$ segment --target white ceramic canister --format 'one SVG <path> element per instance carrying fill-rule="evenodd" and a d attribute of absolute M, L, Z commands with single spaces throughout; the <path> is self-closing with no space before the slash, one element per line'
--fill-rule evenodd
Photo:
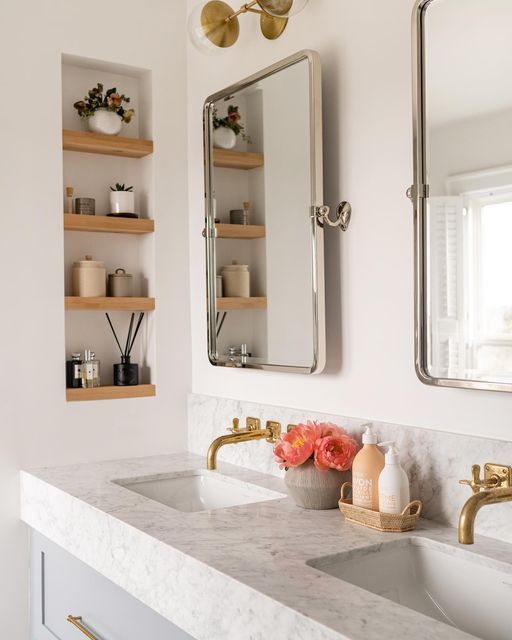
<path fill-rule="evenodd" d="M 223 287 L 222 276 L 217 274 L 216 279 L 216 297 L 223 297 Z"/>
<path fill-rule="evenodd" d="M 73 295 L 81 297 L 104 297 L 106 294 L 106 272 L 104 262 L 92 260 L 92 256 L 87 255 L 84 260 L 78 261 L 73 264 L 72 282 L 73 288 Z"/>
<path fill-rule="evenodd" d="M 223 295 L 226 297 L 241 297 L 246 298 L 250 297 L 250 275 L 248 265 L 238 264 L 234 261 L 231 265 L 227 265 L 222 268 L 221 273 L 223 281 Z"/>
<path fill-rule="evenodd" d="M 132 297 L 132 286 L 133 278 L 132 274 L 128 274 L 123 268 L 116 269 L 114 274 L 109 274 L 108 278 L 109 282 L 109 296 L 114 297 Z"/>

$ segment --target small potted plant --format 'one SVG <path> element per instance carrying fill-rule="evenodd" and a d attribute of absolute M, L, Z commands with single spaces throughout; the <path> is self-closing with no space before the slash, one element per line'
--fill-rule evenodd
<path fill-rule="evenodd" d="M 88 95 L 82 100 L 75 102 L 73 106 L 77 110 L 80 117 L 87 120 L 88 126 L 92 132 L 110 135 L 118 135 L 121 130 L 122 123 L 124 122 L 128 124 L 131 120 L 135 113 L 133 108 L 125 109 L 123 104 L 129 104 L 130 97 L 118 93 L 116 88 L 108 89 L 103 95 L 103 85 L 99 83 L 89 91 Z"/>
<path fill-rule="evenodd" d="M 329 509 L 337 507 L 342 484 L 350 479 L 350 471 L 353 460 L 358 450 L 358 444 L 344 429 L 333 424 L 308 421 L 306 424 L 298 424 L 287 433 L 281 435 L 274 448 L 275 459 L 286 471 L 285 482 L 290 494 L 298 506 L 311 509 Z"/>
<path fill-rule="evenodd" d="M 125 184 L 116 183 L 115 186 L 110 186 L 110 215 L 114 216 L 115 215 L 122 217 L 138 217 L 135 213 L 133 185 L 126 187 Z"/>
<path fill-rule="evenodd" d="M 213 111 L 213 145 L 218 148 L 229 149 L 233 148 L 236 143 L 237 136 L 241 135 L 242 139 L 250 143 L 250 138 L 244 133 L 244 126 L 241 122 L 241 117 L 238 110 L 238 106 L 230 105 L 228 107 L 227 117 L 221 118 L 218 117 L 218 113 L 215 107 Z"/>

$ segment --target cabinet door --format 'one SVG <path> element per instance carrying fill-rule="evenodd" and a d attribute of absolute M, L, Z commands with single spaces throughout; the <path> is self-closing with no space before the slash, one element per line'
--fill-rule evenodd
<path fill-rule="evenodd" d="M 31 640 L 85 640 L 86 635 L 67 620 L 68 615 L 81 616 L 83 625 L 97 640 L 193 640 L 190 636 L 101 575 L 42 536 L 33 531 L 31 555 Z"/>

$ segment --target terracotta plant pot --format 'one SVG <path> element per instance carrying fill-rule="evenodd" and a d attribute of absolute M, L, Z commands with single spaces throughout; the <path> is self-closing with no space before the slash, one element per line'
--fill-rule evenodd
<path fill-rule="evenodd" d="M 351 479 L 351 471 L 341 472 L 333 469 L 323 472 L 317 470 L 312 460 L 308 460 L 298 467 L 289 468 L 286 473 L 285 482 L 290 495 L 298 506 L 308 509 L 330 509 L 337 508 L 342 484 Z"/>

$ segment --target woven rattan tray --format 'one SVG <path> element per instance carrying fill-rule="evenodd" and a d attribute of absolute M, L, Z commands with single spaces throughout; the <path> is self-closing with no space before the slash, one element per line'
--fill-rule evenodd
<path fill-rule="evenodd" d="M 409 503 L 404 509 L 401 514 L 390 514 L 378 512 L 352 505 L 352 499 L 346 497 L 346 490 L 352 487 L 351 482 L 345 482 L 341 488 L 341 498 L 339 501 L 339 509 L 345 517 L 347 521 L 385 532 L 402 532 L 414 530 L 417 521 L 421 514 L 422 508 L 422 502 L 419 500 L 415 500 Z"/>

